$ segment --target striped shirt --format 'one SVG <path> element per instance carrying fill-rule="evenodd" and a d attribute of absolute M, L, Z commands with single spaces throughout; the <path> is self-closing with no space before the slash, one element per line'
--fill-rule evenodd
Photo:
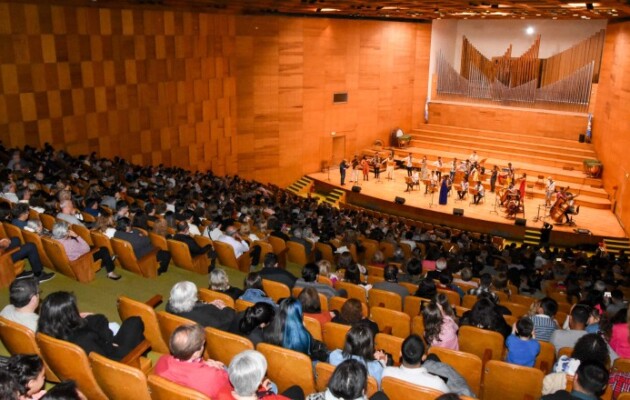
<path fill-rule="evenodd" d="M 534 330 L 537 340 L 542 341 L 549 342 L 552 334 L 558 327 L 556 321 L 547 315 L 543 314 L 537 314 L 531 318 L 534 325 Z"/>

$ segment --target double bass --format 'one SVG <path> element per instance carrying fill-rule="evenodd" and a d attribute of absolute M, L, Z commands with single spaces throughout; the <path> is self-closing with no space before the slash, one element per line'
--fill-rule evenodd
<path fill-rule="evenodd" d="M 579 196 L 580 193 L 574 195 L 568 191 L 571 188 L 567 187 L 557 194 L 557 198 L 550 210 L 550 216 L 553 221 L 557 223 L 562 223 L 563 217 L 571 206 L 570 200 L 574 199 Z"/>

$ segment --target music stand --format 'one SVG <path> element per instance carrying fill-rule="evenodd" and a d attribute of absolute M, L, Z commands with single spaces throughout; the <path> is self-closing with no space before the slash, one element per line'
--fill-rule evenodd
<path fill-rule="evenodd" d="M 435 193 L 437 190 L 436 188 L 432 188 L 430 204 L 429 202 L 429 208 L 431 208 L 435 205 L 434 203 L 434 199 Z"/>
<path fill-rule="evenodd" d="M 498 216 L 498 199 L 499 201 L 498 195 L 498 191 L 495 190 L 494 195 L 495 193 L 495 198 L 494 205 L 492 210 L 490 210 L 490 214 L 494 213 L 495 214 Z"/>

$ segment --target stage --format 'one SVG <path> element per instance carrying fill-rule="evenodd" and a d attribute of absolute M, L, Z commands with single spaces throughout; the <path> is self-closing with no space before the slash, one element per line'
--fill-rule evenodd
<path fill-rule="evenodd" d="M 346 193 L 345 202 L 353 205 L 435 224 L 441 224 L 461 229 L 493 234 L 516 240 L 523 240 L 526 229 L 539 230 L 545 221 L 554 224 L 551 239 L 552 244 L 567 246 L 596 243 L 603 238 L 625 238 L 625 233 L 614 214 L 609 210 L 581 207 L 579 214 L 573 216 L 575 226 L 555 225 L 551 218 L 544 218 L 544 199 L 526 198 L 524 204 L 524 213 L 517 214 L 517 218 L 526 219 L 526 226 L 517 226 L 514 219 L 508 219 L 504 208 L 499 206 L 495 194 L 486 189 L 486 197 L 480 205 L 472 204 L 472 198 L 456 202 L 457 193 L 453 190 L 446 205 L 438 205 L 439 193 L 424 195 L 425 187 L 422 183 L 419 191 L 416 187 L 412 192 L 405 192 L 407 171 L 403 169 L 394 170 L 394 180 L 388 180 L 385 172 L 381 172 L 380 182 L 373 178 L 374 174 L 370 173 L 369 181 L 363 181 L 361 173 L 357 185 L 361 187 L 361 193 L 352 192 L 352 173 L 348 171 L 345 186 L 340 186 L 340 176 L 338 168 L 331 168 L 329 172 L 312 173 L 307 176 L 314 180 L 316 192 L 328 192 L 335 188 L 343 189 Z M 404 205 L 394 204 L 395 197 L 405 198 Z M 463 210 L 463 216 L 452 215 L 455 207 Z M 591 234 L 577 234 L 575 229 L 588 229 Z"/>

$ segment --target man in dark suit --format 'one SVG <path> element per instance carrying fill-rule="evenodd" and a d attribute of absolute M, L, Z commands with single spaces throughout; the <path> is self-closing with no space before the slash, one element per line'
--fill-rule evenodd
<path fill-rule="evenodd" d="M 177 232 L 172 239 L 185 243 L 187 245 L 190 253 L 193 258 L 202 254 L 207 254 L 209 261 L 209 273 L 214 267 L 216 256 L 213 251 L 212 246 L 208 244 L 202 247 L 190 236 L 189 230 L 189 226 L 187 221 L 179 221 L 176 226 Z"/>
<path fill-rule="evenodd" d="M 113 237 L 130 242 L 137 260 L 145 256 L 153 250 L 154 248 L 149 238 L 138 231 L 132 229 L 130 219 L 126 217 L 122 217 L 116 221 L 116 232 Z M 158 274 L 161 274 L 167 271 L 171 257 L 169 252 L 161 250 L 159 250 L 156 257 L 160 265 L 158 270 Z"/>
<path fill-rule="evenodd" d="M 283 269 L 279 268 L 278 261 L 278 257 L 273 253 L 268 253 L 265 257 L 263 261 L 263 267 L 259 273 L 262 279 L 266 279 L 278 282 L 284 284 L 289 287 L 289 290 L 293 288 L 297 279 L 294 275 L 287 271 Z"/>

